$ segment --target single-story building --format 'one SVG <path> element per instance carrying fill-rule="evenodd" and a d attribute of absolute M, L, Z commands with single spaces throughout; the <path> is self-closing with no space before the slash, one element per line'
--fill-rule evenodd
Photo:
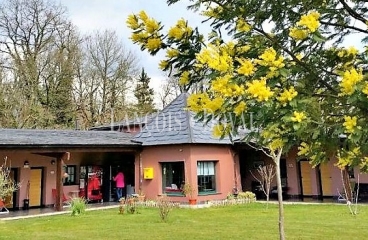
<path fill-rule="evenodd" d="M 147 199 L 153 199 L 162 194 L 168 195 L 172 200 L 185 202 L 188 198 L 183 195 L 181 188 L 184 183 L 190 183 L 194 188 L 197 201 L 224 199 L 236 188 L 245 191 L 258 191 L 258 183 L 254 178 L 257 166 L 272 162 L 262 152 L 252 149 L 241 143 L 232 143 L 229 138 L 219 139 L 212 137 L 212 127 L 215 122 L 203 123 L 195 120 L 194 114 L 186 109 L 188 93 L 183 93 L 160 112 L 132 123 L 120 122 L 93 128 L 89 131 L 63 130 L 0 129 L 0 159 L 7 157 L 14 179 L 22 183 L 20 189 L 14 193 L 12 201 L 7 203 L 10 208 L 17 209 L 26 207 L 41 207 L 55 205 L 60 209 L 63 195 L 83 196 L 90 201 L 115 201 L 115 185 L 112 178 L 120 168 L 125 175 L 126 193 L 143 192 Z M 341 172 L 334 164 L 334 160 L 313 169 L 308 161 L 297 161 L 297 151 L 295 149 L 281 158 L 282 183 L 289 198 L 314 198 L 319 199 L 336 197 L 342 186 Z M 350 172 L 352 178 L 359 176 L 361 183 L 368 183 L 368 175 L 355 170 Z"/>

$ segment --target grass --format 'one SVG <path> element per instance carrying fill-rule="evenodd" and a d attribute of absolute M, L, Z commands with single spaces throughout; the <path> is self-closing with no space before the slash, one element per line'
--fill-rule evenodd
<path fill-rule="evenodd" d="M 215 207 L 203 209 L 173 209 L 169 216 L 167 222 L 161 222 L 159 215 L 159 210 L 154 208 L 139 208 L 140 214 L 118 214 L 118 208 L 106 210 L 90 211 L 78 216 L 62 215 L 38 218 L 9 221 L 0 221 L 0 239 L 106 239 L 201 239 L 278 239 L 278 210 L 277 205 L 271 204 L 267 211 L 264 204 L 254 202 L 254 204 L 220 207 Z M 285 227 L 287 239 L 362 239 L 368 235 L 368 229 L 365 225 L 368 221 L 368 206 L 364 205 L 360 206 L 358 216 L 352 216 L 345 205 L 307 205 L 285 205 Z"/>

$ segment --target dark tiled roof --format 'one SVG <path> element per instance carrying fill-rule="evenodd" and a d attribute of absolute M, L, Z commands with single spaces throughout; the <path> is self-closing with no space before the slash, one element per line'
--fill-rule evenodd
<path fill-rule="evenodd" d="M 156 115 L 158 113 L 153 113 L 151 114 L 147 114 L 143 116 L 138 116 L 124 120 L 103 125 L 90 128 L 90 130 L 99 131 L 113 130 L 117 130 L 125 127 L 132 126 L 139 126 L 143 127 L 146 123 L 151 121 Z"/>
<path fill-rule="evenodd" d="M 96 146 L 109 147 L 139 146 L 140 144 L 132 142 L 132 134 L 112 131 L 87 131 L 65 130 L 44 130 L 22 129 L 0 129 L 0 147 L 12 147 L 10 146 L 18 147 L 22 146 L 35 147 L 56 147 L 60 146 L 65 147 L 77 146 L 84 147 L 91 147 Z"/>
<path fill-rule="evenodd" d="M 155 145 L 176 144 L 195 143 L 218 144 L 231 144 L 229 138 L 219 139 L 212 136 L 212 128 L 217 121 L 211 121 L 207 124 L 194 119 L 195 114 L 185 109 L 187 103 L 188 93 L 182 93 L 173 101 L 154 117 L 151 122 L 147 123 L 140 133 L 139 133 L 133 138 L 135 141 L 142 142 L 143 146 Z"/>

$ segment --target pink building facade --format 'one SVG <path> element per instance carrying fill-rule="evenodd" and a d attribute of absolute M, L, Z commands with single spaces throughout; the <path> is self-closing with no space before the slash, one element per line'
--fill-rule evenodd
<path fill-rule="evenodd" d="M 90 131 L 26 130 L 0 129 L 0 159 L 7 158 L 14 179 L 22 184 L 20 188 L 7 203 L 9 208 L 20 209 L 25 208 L 25 200 L 29 200 L 28 207 L 46 207 L 55 205 L 61 192 L 68 197 L 83 197 L 91 201 L 116 201 L 114 184 L 112 178 L 118 170 L 122 170 L 126 180 L 125 196 L 135 193 L 144 193 L 147 199 L 155 200 L 159 196 L 165 194 L 174 201 L 187 202 L 189 198 L 182 193 L 183 184 L 188 183 L 195 189 L 193 194 L 198 203 L 218 199 L 224 199 L 236 189 L 240 191 L 251 191 L 260 194 L 257 181 L 253 175 L 257 176 L 256 168 L 260 165 L 268 164 L 272 161 L 261 152 L 249 148 L 241 143 L 233 143 L 228 139 L 214 139 L 211 132 L 211 121 L 206 125 L 195 120 L 194 115 L 186 110 L 186 94 L 182 94 L 162 111 L 130 126 L 120 123 L 113 125 L 98 127 Z M 342 179 L 340 170 L 335 166 L 335 158 L 323 165 L 313 168 L 308 161 L 298 161 L 297 152 L 295 149 L 281 158 L 281 175 L 286 197 L 290 199 L 336 199 L 339 191 L 342 192 Z M 368 185 L 368 175 L 360 173 L 357 168 L 349 172 L 352 184 L 358 181 L 363 185 Z M 54 196 L 53 189 L 61 191 L 58 196 Z M 276 186 L 275 180 L 270 186 Z"/>

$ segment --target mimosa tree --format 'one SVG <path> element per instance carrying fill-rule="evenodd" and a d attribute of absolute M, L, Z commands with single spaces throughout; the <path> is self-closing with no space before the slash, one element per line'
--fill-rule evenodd
<path fill-rule="evenodd" d="M 131 40 L 153 55 L 162 50 L 166 52 L 166 58 L 162 60 L 159 67 L 165 71 L 175 70 L 181 84 L 188 89 L 195 83 L 203 83 L 203 91 L 192 94 L 188 100 L 188 108 L 196 113 L 200 119 L 207 120 L 215 118 L 218 122 L 213 131 L 214 135 L 221 137 L 228 135 L 235 137 L 243 136 L 244 141 L 263 151 L 272 158 L 276 165 L 276 174 L 279 198 L 279 223 L 280 239 L 285 239 L 279 162 L 282 154 L 297 146 L 299 150 L 298 155 L 309 159 L 311 164 L 315 166 L 333 157 L 337 158 L 337 166 L 342 169 L 359 166 L 362 171 L 368 171 L 368 83 L 366 73 L 368 55 L 363 43 L 367 36 L 368 4 L 363 1 L 325 0 L 290 0 L 282 1 L 258 0 L 191 0 L 192 4 L 189 8 L 200 13 L 211 24 L 212 30 L 208 38 L 201 34 L 197 28 L 191 28 L 186 20 L 181 19 L 164 33 L 162 24 L 149 16 L 143 11 L 129 16 L 127 24 L 133 31 Z M 345 37 L 354 35 L 355 42 L 344 41 Z M 169 5 L 181 0 L 168 0 Z M 244 137 L 241 129 L 247 129 L 247 133 Z"/>

